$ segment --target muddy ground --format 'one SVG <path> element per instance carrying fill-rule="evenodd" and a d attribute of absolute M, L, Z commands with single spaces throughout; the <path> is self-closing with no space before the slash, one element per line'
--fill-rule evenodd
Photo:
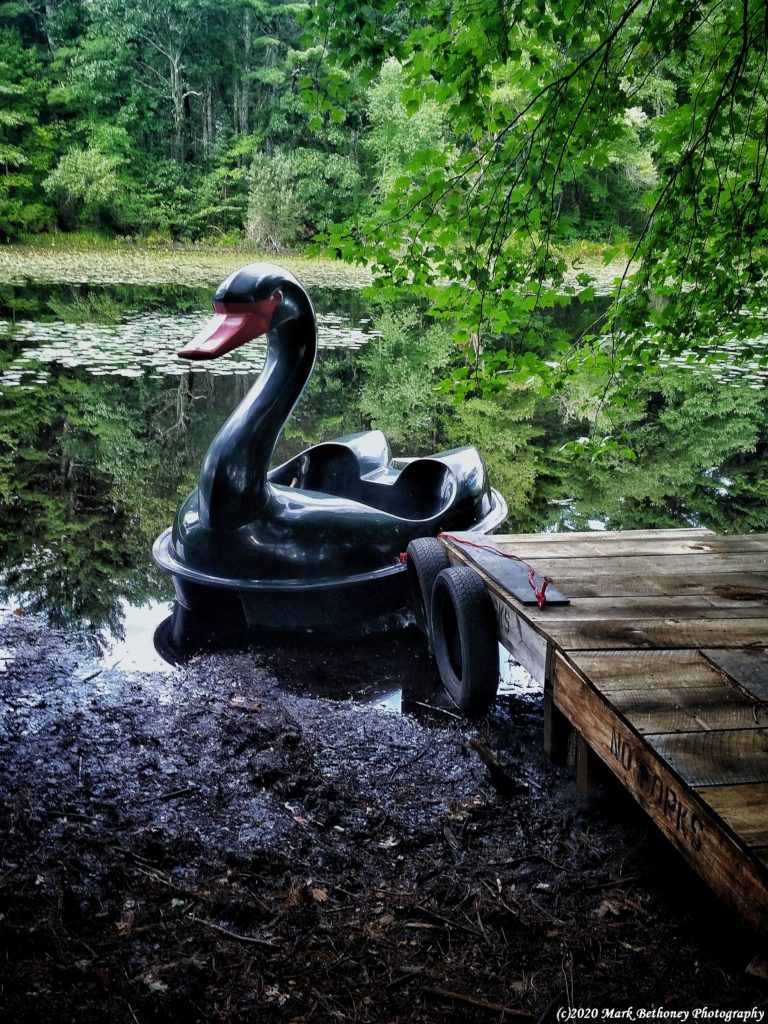
<path fill-rule="evenodd" d="M 411 628 L 363 638 L 297 638 L 267 648 L 201 655 L 172 672 L 154 674 L 99 668 L 86 646 L 35 617 L 6 614 L 0 634 L 0 1015 L 9 1022 L 403 1022 L 556 1020 L 558 1007 L 768 1008 L 768 981 L 760 977 L 759 946 L 721 907 L 622 792 L 610 787 L 588 805 L 576 797 L 571 770 L 546 763 L 542 751 L 542 704 L 538 695 L 506 694 L 486 720 L 470 723 L 445 704 L 431 713 L 423 705 L 436 680 L 419 635 Z M 407 715 L 363 700 L 404 684 L 413 702 Z M 503 769 L 493 779 L 477 752 L 496 753 Z"/>

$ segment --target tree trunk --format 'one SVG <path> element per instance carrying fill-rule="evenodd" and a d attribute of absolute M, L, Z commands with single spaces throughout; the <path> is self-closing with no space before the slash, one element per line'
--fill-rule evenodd
<path fill-rule="evenodd" d="M 212 158 L 214 143 L 214 136 L 212 90 L 212 84 L 209 78 L 204 91 L 201 113 L 202 113 L 202 141 L 203 153 L 206 164 L 210 166 Z"/>
<path fill-rule="evenodd" d="M 247 9 L 243 15 L 243 74 L 242 83 L 239 93 L 239 108 L 236 123 L 236 127 L 240 134 L 248 134 L 250 130 L 250 92 L 251 84 L 248 76 L 252 68 L 252 37 L 251 14 Z"/>
<path fill-rule="evenodd" d="M 182 78 L 182 66 L 180 57 L 176 54 L 169 58 L 170 72 L 171 96 L 172 100 L 174 125 L 173 148 L 173 157 L 177 162 L 181 162 L 183 155 L 183 145 L 185 118 L 185 99 Z"/>

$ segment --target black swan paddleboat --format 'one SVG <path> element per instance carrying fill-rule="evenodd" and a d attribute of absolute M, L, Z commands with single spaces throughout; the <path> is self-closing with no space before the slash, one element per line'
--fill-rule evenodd
<path fill-rule="evenodd" d="M 502 496 L 490 486 L 482 459 L 472 446 L 420 458 L 393 460 L 385 436 L 375 429 L 314 445 L 276 468 L 268 469 L 276 442 L 311 375 L 317 351 L 317 321 L 308 294 L 291 273 L 270 263 L 256 263 L 241 268 L 220 285 L 214 296 L 214 316 L 193 341 L 178 352 L 181 357 L 195 360 L 216 358 L 265 333 L 268 347 L 264 367 L 257 381 L 214 438 L 203 460 L 198 485 L 178 510 L 174 524 L 157 538 L 152 552 L 157 563 L 173 577 L 177 599 L 171 629 L 171 641 L 179 645 L 204 636 L 229 635 L 245 630 L 303 629 L 360 622 L 406 606 L 408 599 L 403 554 L 411 540 L 450 530 L 494 531 L 506 518 L 507 508 Z"/>

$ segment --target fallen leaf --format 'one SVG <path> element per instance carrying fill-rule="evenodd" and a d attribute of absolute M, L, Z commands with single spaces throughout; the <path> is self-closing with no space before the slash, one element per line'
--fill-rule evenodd
<path fill-rule="evenodd" d="M 608 916 L 619 917 L 623 908 L 622 904 L 614 900 L 608 899 L 604 899 L 596 912 L 596 915 L 600 920 Z"/>
<path fill-rule="evenodd" d="M 122 937 L 130 935 L 134 928 L 136 920 L 136 913 L 133 911 L 127 911 L 124 915 L 116 924 L 116 930 L 118 935 Z"/>
<path fill-rule="evenodd" d="M 316 902 L 322 903 L 326 902 L 329 898 L 328 893 L 324 889 L 318 888 L 314 888 L 310 890 L 312 896 Z"/>
<path fill-rule="evenodd" d="M 261 710 L 262 704 L 260 700 L 243 694 L 236 694 L 229 701 L 230 706 L 250 712 L 257 712 Z"/>
<path fill-rule="evenodd" d="M 751 976 L 765 980 L 768 980 L 768 958 L 761 955 L 756 955 L 746 968 L 746 973 Z"/>
<path fill-rule="evenodd" d="M 143 978 L 145 983 L 152 992 L 158 993 L 164 993 L 168 991 L 168 985 L 161 981 L 148 975 Z"/>

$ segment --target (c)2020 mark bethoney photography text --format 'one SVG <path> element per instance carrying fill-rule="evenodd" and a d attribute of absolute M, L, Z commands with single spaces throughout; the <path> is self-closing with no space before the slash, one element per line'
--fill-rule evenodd
<path fill-rule="evenodd" d="M 556 1018 L 559 1022 L 585 1020 L 598 1020 L 649 1021 L 660 1020 L 680 1022 L 697 1021 L 705 1022 L 710 1021 L 726 1024 L 733 1022 L 746 1022 L 753 1021 L 760 1024 L 765 1016 L 765 1011 L 756 1007 L 746 1010 L 709 1008 L 705 1006 L 692 1009 L 676 1009 L 660 1007 L 653 1008 L 631 1007 L 621 1009 L 588 1007 L 562 1007 L 557 1010 Z"/>

